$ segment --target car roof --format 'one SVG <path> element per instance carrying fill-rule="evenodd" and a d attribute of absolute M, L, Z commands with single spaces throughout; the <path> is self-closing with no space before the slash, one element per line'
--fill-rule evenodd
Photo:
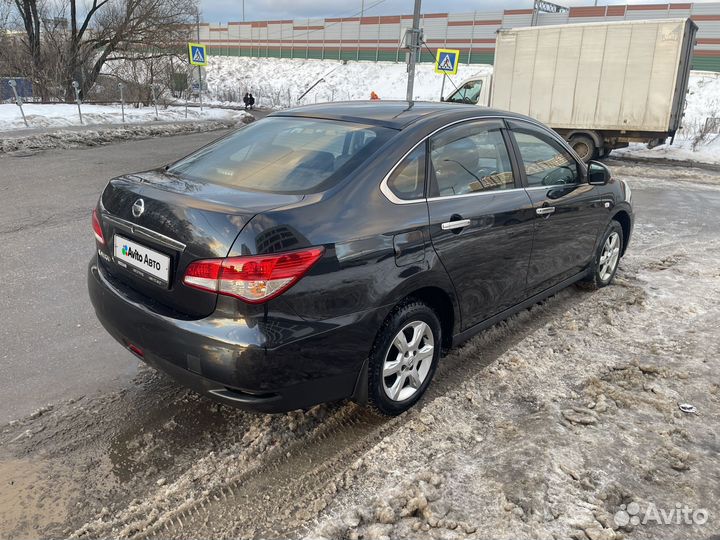
<path fill-rule="evenodd" d="M 521 117 L 523 116 L 474 105 L 438 102 L 414 102 L 387 100 L 368 100 L 325 103 L 304 106 L 275 112 L 268 116 L 275 117 L 299 117 L 335 120 L 380 126 L 400 130 L 420 120 L 434 118 L 450 113 L 461 116 L 464 111 L 468 117 L 494 116 Z"/>

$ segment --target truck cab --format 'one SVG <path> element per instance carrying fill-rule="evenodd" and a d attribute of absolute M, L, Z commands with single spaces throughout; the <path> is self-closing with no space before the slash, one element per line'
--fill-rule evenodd
<path fill-rule="evenodd" d="M 486 75 L 473 77 L 462 82 L 462 84 L 443 101 L 449 102 L 486 106 L 490 106 L 490 92 L 492 80 L 492 75 Z"/>

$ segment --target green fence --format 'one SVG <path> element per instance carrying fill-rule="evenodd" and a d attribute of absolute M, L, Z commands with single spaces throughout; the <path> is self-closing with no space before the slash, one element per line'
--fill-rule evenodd
<path fill-rule="evenodd" d="M 316 48 L 296 47 L 291 48 L 237 47 L 209 46 L 208 50 L 209 54 L 215 56 L 232 56 L 311 59 L 346 60 L 377 61 L 404 61 L 404 51 L 391 52 L 387 51 L 366 49 L 354 50 L 331 48 L 320 49 Z M 493 64 L 495 54 L 486 52 L 472 52 L 464 51 L 461 55 L 461 64 Z M 720 57 L 695 56 L 692 61 L 692 69 L 712 71 L 720 71 Z M 434 57 L 428 51 L 422 51 L 419 62 L 434 62 Z"/>

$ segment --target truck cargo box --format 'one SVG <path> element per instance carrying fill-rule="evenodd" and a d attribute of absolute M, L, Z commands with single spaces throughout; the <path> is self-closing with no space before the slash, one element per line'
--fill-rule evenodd
<path fill-rule="evenodd" d="M 611 130 L 621 132 L 656 132 L 672 135 L 680 127 L 695 35 L 698 27 L 689 19 L 662 19 L 658 20 L 574 24 L 502 30 L 498 33 L 491 100 L 493 107 L 529 115 L 557 129 L 578 129 Z"/>

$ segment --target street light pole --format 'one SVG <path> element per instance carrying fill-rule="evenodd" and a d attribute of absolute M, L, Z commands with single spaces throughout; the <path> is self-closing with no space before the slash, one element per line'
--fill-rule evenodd
<path fill-rule="evenodd" d="M 421 0 L 415 0 L 413 18 L 413 26 L 411 30 L 408 58 L 408 77 L 406 99 L 409 103 L 413 101 L 415 70 L 420 44 L 420 22 Z"/>

